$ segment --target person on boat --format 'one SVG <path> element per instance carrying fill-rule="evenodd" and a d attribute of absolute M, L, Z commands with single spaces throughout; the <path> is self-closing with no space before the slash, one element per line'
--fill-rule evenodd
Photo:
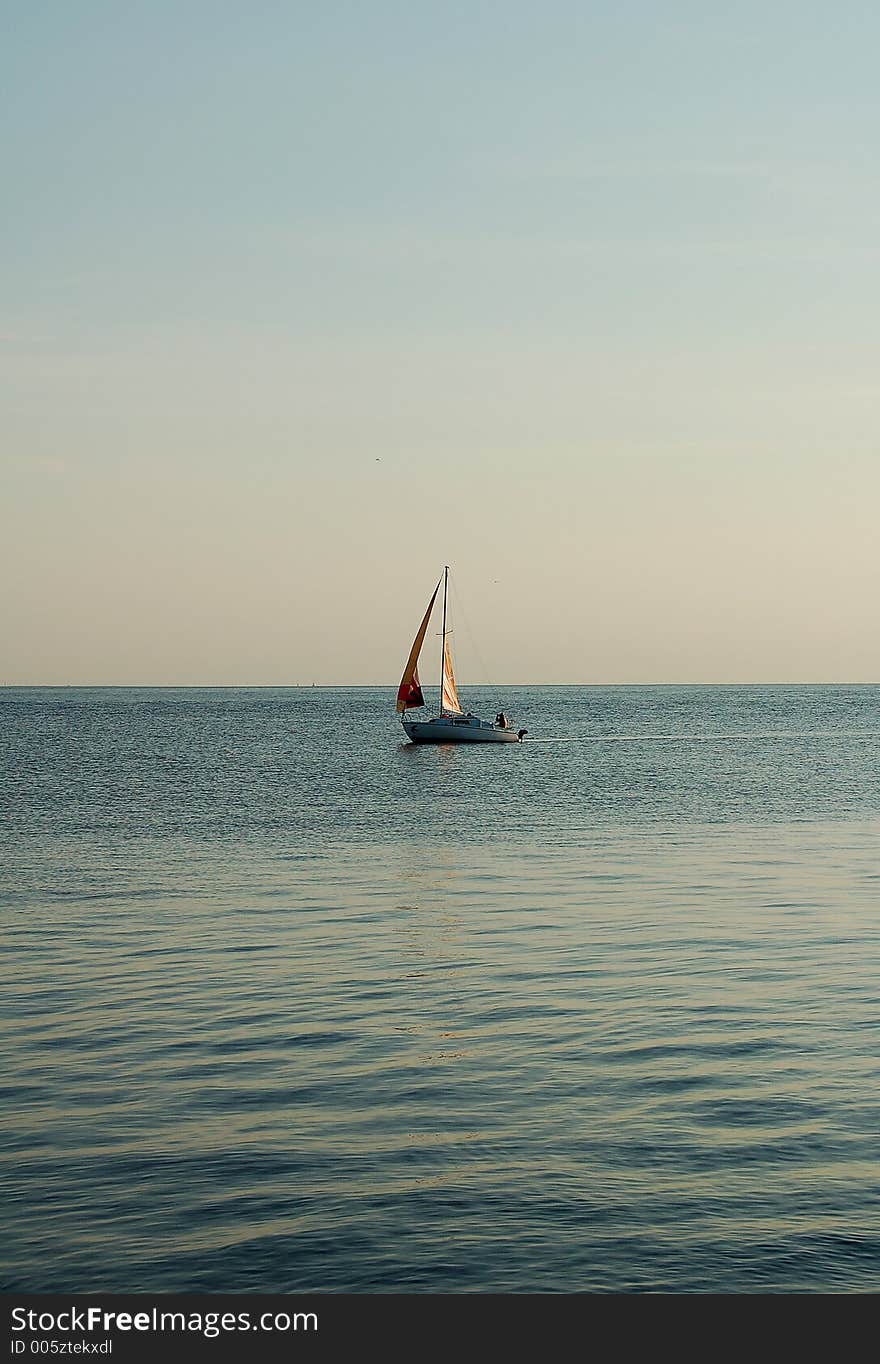
<path fill-rule="evenodd" d="M 508 720 L 505 713 L 502 710 L 496 717 L 495 723 L 500 729 L 508 729 Z"/>

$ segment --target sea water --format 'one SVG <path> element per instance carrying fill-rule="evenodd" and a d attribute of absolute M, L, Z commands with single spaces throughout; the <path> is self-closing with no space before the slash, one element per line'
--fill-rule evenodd
<path fill-rule="evenodd" d="M 521 687 L 466 694 L 465 705 L 491 715 L 501 706 L 529 735 L 518 745 L 410 746 L 393 713 L 394 689 L 5 689 L 0 692 L 2 827 L 2 1174 L 5 1212 L 0 1243 L 0 1286 L 7 1291 L 224 1292 L 848 1292 L 880 1289 L 880 687 Z"/>

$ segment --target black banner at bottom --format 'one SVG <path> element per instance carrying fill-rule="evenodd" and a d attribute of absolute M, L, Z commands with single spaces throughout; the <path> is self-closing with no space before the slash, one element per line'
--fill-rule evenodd
<path fill-rule="evenodd" d="M 757 1323 L 767 1318 L 768 1298 L 745 1295 L 695 1295 L 639 1294 L 410 1295 L 306 1294 L 299 1295 L 19 1294 L 3 1293 L 6 1342 L 0 1345 L 0 1360 L 89 1359 L 128 1364 L 245 1360 L 250 1364 L 291 1359 L 347 1359 L 376 1351 L 391 1359 L 435 1354 L 438 1350 L 494 1356 L 502 1349 L 518 1357 L 567 1358 L 613 1348 L 615 1354 L 638 1350 L 656 1352 L 660 1343 L 688 1356 L 707 1325 L 722 1336 L 726 1349 L 753 1348 Z M 809 1329 L 811 1341 L 817 1342 L 823 1323 L 797 1294 L 797 1313 L 792 1315 L 790 1294 L 786 1308 L 777 1296 L 775 1316 L 793 1341 Z M 835 1314 L 825 1315 L 830 1331 Z"/>
<path fill-rule="evenodd" d="M 168 1364 L 244 1358 L 251 1364 L 275 1360 L 341 1358 L 376 1350 L 387 1356 L 434 1354 L 437 1349 L 495 1351 L 502 1348 L 567 1357 L 573 1344 L 595 1339 L 593 1331 L 613 1328 L 616 1353 L 620 1348 L 649 1346 L 657 1326 L 655 1310 L 634 1316 L 626 1297 L 582 1295 L 397 1295 L 311 1294 L 300 1295 L 24 1294 L 4 1293 L 6 1336 L 0 1356 L 28 1363 L 37 1358 L 110 1360 L 112 1364 L 136 1364 L 143 1359 Z"/>

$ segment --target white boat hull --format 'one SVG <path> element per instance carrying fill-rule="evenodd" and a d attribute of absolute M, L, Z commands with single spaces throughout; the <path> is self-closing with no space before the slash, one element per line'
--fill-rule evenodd
<path fill-rule="evenodd" d="M 458 717 L 444 716 L 427 721 L 402 720 L 403 729 L 413 743 L 487 743 L 504 743 L 519 742 L 526 731 L 503 728 L 473 716 Z"/>

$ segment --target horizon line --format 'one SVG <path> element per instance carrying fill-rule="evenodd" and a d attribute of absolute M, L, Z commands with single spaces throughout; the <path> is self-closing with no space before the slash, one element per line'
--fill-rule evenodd
<path fill-rule="evenodd" d="M 296 683 L 172 682 L 0 682 L 1 690 L 304 690 L 385 690 L 396 694 L 398 683 L 300 682 Z M 869 687 L 880 685 L 880 680 L 768 680 L 730 681 L 716 679 L 700 681 L 617 681 L 593 682 L 573 681 L 551 682 L 500 682 L 468 684 L 465 690 L 497 690 L 501 688 L 575 688 L 700 687 L 808 687 L 854 686 Z"/>

